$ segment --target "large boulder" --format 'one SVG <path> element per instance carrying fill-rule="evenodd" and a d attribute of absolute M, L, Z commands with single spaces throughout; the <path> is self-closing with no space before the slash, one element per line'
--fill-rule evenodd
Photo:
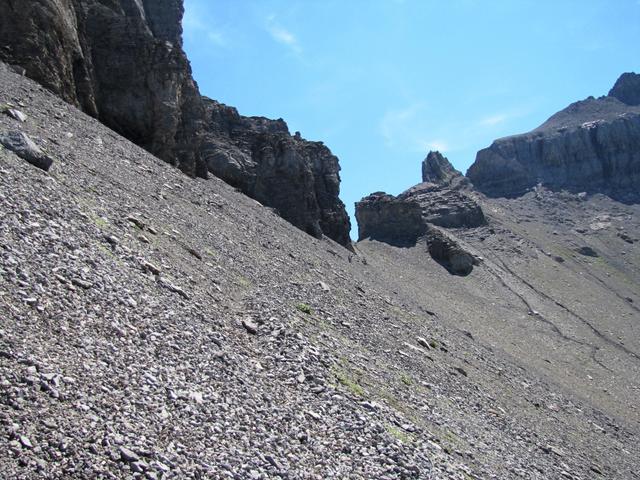
<path fill-rule="evenodd" d="M 426 224 L 422 218 L 422 208 L 417 202 L 401 200 L 383 192 L 376 192 L 355 203 L 355 213 L 359 230 L 359 240 L 370 239 L 381 241 L 397 246 L 407 246 L 414 245 L 418 239 L 426 233 Z"/>
<path fill-rule="evenodd" d="M 17 131 L 11 131 L 9 132 L 0 134 L 0 144 L 20 157 L 29 163 L 47 172 L 53 163 L 53 159 L 42 151 L 29 136 L 23 132 Z"/>

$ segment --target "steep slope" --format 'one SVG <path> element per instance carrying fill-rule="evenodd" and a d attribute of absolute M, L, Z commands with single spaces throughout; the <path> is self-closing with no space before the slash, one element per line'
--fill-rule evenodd
<path fill-rule="evenodd" d="M 511 136 L 494 141 L 491 146 L 478 152 L 475 163 L 468 169 L 467 176 L 477 189 L 492 197 L 513 197 L 521 195 L 539 183 L 554 190 L 565 189 L 575 192 L 601 192 L 620 200 L 629 202 L 638 201 L 638 194 L 640 163 L 640 108 L 631 101 L 639 94 L 637 81 L 625 74 L 618 81 L 611 93 L 622 99 L 629 99 L 629 105 L 614 96 L 587 99 L 573 104 L 549 118 L 544 124 L 527 134 Z"/>
<path fill-rule="evenodd" d="M 339 167 L 337 158 L 325 147 L 290 135 L 284 122 L 242 117 L 234 109 L 232 114 L 201 97 L 182 46 L 183 0 L 3 0 L 0 4 L 0 59 L 15 66 L 27 75 L 142 147 L 192 176 L 206 177 L 209 172 L 231 182 L 247 194 L 276 209 L 279 214 L 299 228 L 317 237 L 324 233 L 345 246 L 349 244 L 350 224 L 343 204 L 339 198 Z M 228 131 L 230 116 L 233 121 L 233 132 Z"/>
<path fill-rule="evenodd" d="M 343 478 L 454 478 L 634 478 L 638 471 L 637 412 L 628 409 L 638 379 L 635 363 L 611 345 L 603 347 L 608 376 L 588 363 L 595 384 L 587 390 L 577 363 L 544 363 L 543 358 L 557 359 L 563 350 L 590 363 L 591 350 L 556 334 L 543 320 L 533 319 L 526 334 L 540 334 L 537 364 L 510 345 L 516 334 L 501 335 L 508 321 L 523 325 L 528 318 L 520 283 L 491 276 L 482 265 L 465 278 L 452 276 L 417 247 L 403 250 L 364 240 L 356 257 L 328 239 L 317 240 L 296 229 L 265 208 L 217 179 L 203 180 L 186 177 L 31 82 L 0 67 L 0 103 L 10 103 L 27 115 L 25 123 L 0 114 L 0 132 L 23 130 L 55 160 L 48 173 L 0 148 L 0 375 L 0 476 L 7 478 Z M 496 249 L 510 247 L 509 234 L 495 228 Z M 573 281 L 580 280 L 577 261 L 561 272 Z M 633 304 L 621 300 L 610 313 L 622 313 Z M 632 338 L 638 324 L 621 325 Z M 637 298 L 637 282 L 627 293 Z M 637 349 L 634 339 L 625 348 Z"/>

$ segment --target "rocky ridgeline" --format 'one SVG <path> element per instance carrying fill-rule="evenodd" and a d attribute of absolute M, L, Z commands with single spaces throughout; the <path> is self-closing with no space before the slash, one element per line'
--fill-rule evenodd
<path fill-rule="evenodd" d="M 476 201 L 468 194 L 469 182 L 461 173 L 455 170 L 448 160 L 438 152 L 430 152 L 422 164 L 423 182 L 402 193 L 396 197 L 382 192 L 373 193 L 356 203 L 356 216 L 359 228 L 359 241 L 367 238 L 381 241 L 398 246 L 413 246 L 422 237 L 426 238 L 431 256 L 445 265 L 453 274 L 469 274 L 476 262 L 475 256 L 468 252 L 450 235 L 438 227 L 447 228 L 471 228 L 480 226 L 486 223 L 483 211 Z"/>
<path fill-rule="evenodd" d="M 121 134 L 162 159 L 178 167 L 187 174 L 206 178 L 209 172 L 219 176 L 267 206 L 277 209 L 280 215 L 301 229 L 317 237 L 324 234 L 344 245 L 349 245 L 349 220 L 339 194 L 338 159 L 322 144 L 291 136 L 284 121 L 240 116 L 236 110 L 201 97 L 182 46 L 182 30 L 183 0 L 53 0 L 47 2 L 8 0 L 0 3 L 0 18 L 11 18 L 11 22 L 0 21 L 0 58 Z"/>
<path fill-rule="evenodd" d="M 343 245 L 349 245 L 350 222 L 343 204 L 339 199 L 340 169 L 338 158 L 321 142 L 313 142 L 302 139 L 299 133 L 290 135 L 287 125 L 282 119 L 273 120 L 262 117 L 247 117 L 239 115 L 236 109 L 209 99 L 204 99 L 207 116 L 207 131 L 202 147 L 202 154 L 210 171 L 260 202 L 276 209 L 282 217 L 315 237 L 325 234 Z"/>
<path fill-rule="evenodd" d="M 538 184 L 553 189 L 564 189 L 576 192 L 601 192 L 621 201 L 637 201 L 640 181 L 640 76 L 631 72 L 621 76 L 607 97 L 591 98 L 574 103 L 554 115 L 542 125 L 529 133 L 503 138 L 495 141 L 490 147 L 478 152 L 476 160 L 466 174 L 477 189 L 491 197 L 512 197 L 519 196 Z"/>

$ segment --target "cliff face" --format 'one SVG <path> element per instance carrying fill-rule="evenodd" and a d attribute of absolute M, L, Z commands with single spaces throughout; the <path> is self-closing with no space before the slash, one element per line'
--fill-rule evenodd
<path fill-rule="evenodd" d="M 0 6 L 0 60 L 24 68 L 27 75 L 152 153 L 190 175 L 205 177 L 211 171 L 267 206 L 275 208 L 285 219 L 316 237 L 324 234 L 344 245 L 349 245 L 349 220 L 339 196 L 339 160 L 322 144 L 291 136 L 284 121 L 253 117 L 242 117 L 236 110 L 201 97 L 182 46 L 183 0 L 4 0 Z"/>
<path fill-rule="evenodd" d="M 640 75 L 632 72 L 628 72 L 621 75 L 611 90 L 610 90 L 608 95 L 617 99 L 626 104 L 635 106 L 640 105 Z"/>
<path fill-rule="evenodd" d="M 490 196 L 497 197 L 512 197 L 520 195 L 539 183 L 551 189 L 565 189 L 573 191 L 601 192 L 623 201 L 634 201 L 638 199 L 637 189 L 640 184 L 640 107 L 625 103 L 612 96 L 596 99 L 592 97 L 573 104 L 553 116 L 541 126 L 529 133 L 496 140 L 490 147 L 479 152 L 467 175 L 477 189 Z M 624 74 L 611 92 L 617 96 L 632 102 L 640 96 L 640 86 L 636 77 L 627 78 Z"/>
<path fill-rule="evenodd" d="M 202 116 L 202 108 L 197 87 L 192 78 L 190 67 L 182 48 L 181 32 L 182 4 L 180 0 L 118 0 L 105 1 L 89 0 L 56 0 L 44 2 L 17 0 L 8 0 L 0 4 L 0 15 L 4 20 L 0 26 L 0 44 L 8 46 L 1 52 L 2 60 L 23 67 L 27 74 L 71 103 L 78 106 L 118 132 L 164 160 L 177 166 L 188 174 L 206 177 L 206 169 L 196 148 Z"/>
<path fill-rule="evenodd" d="M 290 135 L 287 125 L 282 119 L 272 120 L 262 117 L 247 117 L 239 115 L 236 109 L 205 98 L 206 118 L 206 131 L 202 148 L 202 156 L 211 172 L 264 204 L 276 209 L 281 216 L 299 228 L 316 237 L 325 234 L 343 245 L 349 245 L 350 222 L 343 203 L 339 200 L 340 170 L 338 160 L 322 142 L 312 142 L 302 139 L 299 134 Z"/>

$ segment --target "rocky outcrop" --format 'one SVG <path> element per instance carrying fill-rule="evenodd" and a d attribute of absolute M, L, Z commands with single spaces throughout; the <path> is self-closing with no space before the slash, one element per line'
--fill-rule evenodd
<path fill-rule="evenodd" d="M 246 117 L 239 115 L 236 109 L 205 98 L 207 117 L 207 132 L 203 143 L 202 156 L 211 172 L 260 202 L 276 209 L 282 217 L 311 235 L 318 237 L 324 234 L 344 245 L 349 245 L 350 222 L 343 203 L 339 200 L 340 170 L 338 160 L 323 143 L 304 140 L 299 134 L 290 135 L 287 125 L 282 119 L 272 120 L 262 117 Z"/>
<path fill-rule="evenodd" d="M 447 228 L 470 228 L 477 227 L 486 223 L 482 209 L 474 199 L 465 192 L 444 187 L 429 183 L 421 183 L 400 194 L 397 200 L 417 203 L 421 208 L 421 216 L 424 222 Z"/>
<path fill-rule="evenodd" d="M 359 230 L 359 241 L 368 238 L 381 241 L 398 246 L 409 246 L 414 245 L 419 237 L 423 236 L 426 231 L 426 223 L 422 218 L 422 209 L 418 202 L 403 200 L 383 192 L 376 192 L 357 202 L 355 206 L 355 213 Z"/>
<path fill-rule="evenodd" d="M 448 234 L 441 229 L 434 227 L 429 227 L 426 237 L 428 248 L 431 257 L 442 265 L 451 273 L 455 275 L 465 276 L 471 273 L 475 265 L 479 265 L 480 261 L 478 257 L 467 250 L 452 236 Z"/>
<path fill-rule="evenodd" d="M 350 224 L 343 204 L 339 199 L 339 161 L 321 142 L 310 142 L 289 134 L 285 121 L 242 116 L 234 109 L 201 97 L 182 46 L 183 0 L 5 0 L 0 3 L 0 60 L 24 68 L 27 75 L 139 145 L 192 176 L 206 177 L 209 170 L 264 204 L 274 208 L 291 223 L 317 237 L 324 234 L 344 245 L 348 245 Z"/>
<path fill-rule="evenodd" d="M 424 161 L 422 167 L 424 181 L 395 197 L 383 192 L 376 192 L 356 203 L 356 214 L 359 230 L 359 239 L 370 238 L 394 244 L 414 244 L 416 240 L 426 232 L 428 224 L 449 228 L 477 227 L 486 223 L 482 209 L 466 190 L 469 181 L 455 170 L 448 160 L 438 152 L 430 152 Z"/>
<path fill-rule="evenodd" d="M 447 186 L 455 188 L 460 188 L 464 186 L 468 186 L 469 182 L 461 173 L 453 167 L 446 157 L 437 151 L 430 151 L 422 164 L 422 183 L 430 183 L 442 186 Z"/>
<path fill-rule="evenodd" d="M 571 191 L 601 192 L 623 201 L 637 201 L 640 182 L 640 107 L 627 104 L 611 96 L 596 99 L 592 97 L 573 104 L 553 116 L 542 125 L 529 133 L 496 140 L 490 147 L 479 152 L 467 175 L 475 187 L 487 195 L 495 197 L 518 197 L 539 183 L 550 189 L 565 189 Z M 631 103 L 638 84 L 635 76 L 630 79 L 625 73 L 611 92 Z"/>

